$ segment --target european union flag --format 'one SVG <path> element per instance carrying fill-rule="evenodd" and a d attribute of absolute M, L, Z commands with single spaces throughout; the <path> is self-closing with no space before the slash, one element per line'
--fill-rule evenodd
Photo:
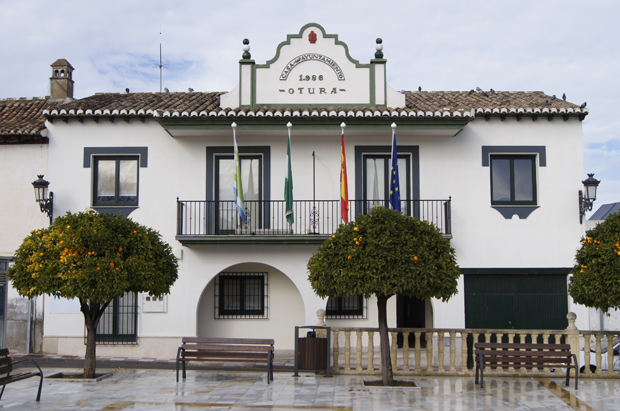
<path fill-rule="evenodd" d="M 398 162 L 397 147 L 395 133 L 396 124 L 394 122 L 392 125 L 393 134 L 392 132 L 392 148 L 391 159 L 390 182 L 390 194 L 389 199 L 391 208 L 400 212 L 401 210 L 399 183 Z"/>

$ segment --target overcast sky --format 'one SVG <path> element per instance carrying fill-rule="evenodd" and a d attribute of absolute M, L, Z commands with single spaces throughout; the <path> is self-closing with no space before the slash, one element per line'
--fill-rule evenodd
<path fill-rule="evenodd" d="M 577 104 L 587 102 L 590 113 L 583 122 L 585 169 L 602 181 L 595 207 L 620 200 L 620 117 L 617 113 L 620 93 L 620 1 L 480 1 L 392 1 L 342 0 L 234 1 L 86 1 L 0 0 L 0 79 L 0 98 L 49 95 L 50 64 L 59 58 L 66 58 L 74 67 L 75 97 L 80 98 L 99 92 L 120 92 L 128 88 L 133 92 L 159 92 L 159 44 L 163 50 L 163 85 L 173 91 L 230 91 L 238 83 L 238 61 L 241 57 L 243 38 L 250 39 L 252 57 L 259 65 L 274 57 L 276 46 L 307 23 L 315 21 L 348 45 L 351 56 L 364 64 L 374 57 L 376 37 L 383 39 L 385 57 L 388 61 L 388 83 L 396 90 L 413 90 L 420 86 L 425 90 L 469 90 L 478 87 L 503 91 L 541 91 L 559 96 L 566 92 L 567 100 Z"/>

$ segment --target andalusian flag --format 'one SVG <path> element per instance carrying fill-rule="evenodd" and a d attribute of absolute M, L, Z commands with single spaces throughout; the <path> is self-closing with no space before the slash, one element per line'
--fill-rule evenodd
<path fill-rule="evenodd" d="M 236 123 L 232 122 L 231 126 L 233 130 L 234 150 L 234 154 L 235 168 L 233 178 L 233 190 L 238 214 L 245 224 L 246 218 L 244 210 L 244 200 L 243 193 L 241 172 L 240 167 L 240 162 L 237 143 L 236 136 Z"/>
<path fill-rule="evenodd" d="M 348 224 L 349 204 L 348 191 L 347 174 L 346 159 L 344 137 L 344 129 L 347 125 L 343 122 L 341 125 L 342 132 L 341 145 L 341 167 L 340 174 L 341 196 L 341 217 L 344 223 L 344 224 Z"/>
<path fill-rule="evenodd" d="M 284 198 L 286 205 L 286 218 L 290 226 L 292 226 L 294 222 L 293 199 L 293 184 L 291 162 L 291 155 L 290 151 L 291 139 L 291 130 L 292 124 L 287 122 L 288 134 L 287 159 L 287 169 L 285 177 Z"/>
<path fill-rule="evenodd" d="M 391 208 L 397 211 L 401 212 L 401 207 L 399 185 L 398 160 L 396 139 L 395 134 L 396 124 L 392 122 L 392 148 L 391 159 L 390 182 L 390 195 L 389 197 Z"/>

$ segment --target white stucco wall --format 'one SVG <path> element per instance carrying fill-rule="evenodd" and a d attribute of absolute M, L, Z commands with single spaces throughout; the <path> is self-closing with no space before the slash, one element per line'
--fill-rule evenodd
<path fill-rule="evenodd" d="M 24 238 L 29 234 L 30 230 L 47 226 L 49 220 L 47 216 L 40 212 L 39 206 L 34 199 L 34 191 L 31 183 L 36 180 L 38 174 L 44 174 L 46 180 L 50 181 L 47 175 L 48 163 L 48 146 L 44 144 L 16 144 L 0 146 L 0 162 L 2 169 L 8 171 L 0 173 L 0 189 L 2 193 L 0 197 L 0 223 L 3 233 L 0 237 L 0 256 L 7 257 L 13 256 L 15 251 Z M 56 185 L 52 183 L 49 188 L 53 192 Z"/>
<path fill-rule="evenodd" d="M 13 145 L 0 145 L 0 162 L 3 172 L 0 172 L 0 226 L 2 230 L 0 237 L 0 257 L 11 258 L 25 237 L 34 229 L 45 227 L 49 224 L 49 217 L 40 211 L 39 205 L 34 201 L 34 191 L 31 183 L 36 180 L 38 174 L 44 174 L 46 180 L 51 181 L 47 175 L 48 165 L 48 144 L 15 144 Z M 9 349 L 26 352 L 27 308 L 28 300 L 19 296 L 14 288 L 8 287 L 7 296 L 4 345 Z M 35 338 L 32 349 L 36 352 L 40 351 L 43 313 L 44 298 L 36 298 L 31 311 L 32 318 L 36 320 L 33 334 Z M 56 186 L 52 183 L 49 188 L 53 192 Z"/>
<path fill-rule="evenodd" d="M 50 157 L 49 178 L 54 184 L 57 215 L 69 210 L 80 211 L 91 206 L 92 169 L 83 167 L 84 147 L 148 146 L 148 167 L 139 169 L 139 208 L 129 216 L 144 225 L 155 227 L 181 257 L 179 277 L 169 296 L 167 313 L 139 313 L 139 334 L 142 339 L 196 335 L 226 328 L 229 333 L 239 336 L 255 333 L 276 336 L 280 347 L 292 348 L 293 325 L 313 325 L 317 323 L 316 311 L 326 303 L 314 295 L 307 280 L 305 264 L 317 246 L 247 246 L 183 247 L 175 240 L 177 196 L 184 200 L 197 200 L 206 198 L 207 179 L 212 178 L 212 170 L 207 170 L 206 147 L 232 146 L 231 131 L 205 131 L 199 136 L 173 138 L 155 121 L 99 122 L 70 120 L 68 124 L 60 122 L 50 123 Z M 464 268 L 493 268 L 570 267 L 583 229 L 579 224 L 576 197 L 582 177 L 581 124 L 576 120 L 533 121 L 527 117 L 520 121 L 477 118 L 455 137 L 430 136 L 420 131 L 397 129 L 398 144 L 419 146 L 420 174 L 420 198 L 425 199 L 452 199 L 453 246 L 456 250 L 459 265 Z M 546 146 L 547 166 L 537 168 L 538 208 L 526 219 L 506 219 L 490 206 L 490 169 L 482 166 L 481 150 L 484 145 Z M 315 151 L 316 199 L 335 199 L 339 198 L 340 130 L 297 129 L 292 118 L 292 158 L 296 200 L 312 199 L 312 152 Z M 212 320 L 211 282 L 218 273 L 244 263 L 268 268 L 270 275 L 271 318 L 266 321 Z M 269 146 L 271 158 L 271 199 L 283 199 L 287 130 L 259 131 L 237 130 L 239 146 Z M 391 129 L 379 132 L 345 130 L 350 198 L 355 198 L 355 146 L 390 146 Z M 432 300 L 434 327 L 464 327 L 464 290 L 461 276 L 458 293 L 448 303 Z M 83 321 L 80 314 L 57 314 L 46 312 L 45 335 L 51 337 L 83 337 Z M 368 318 L 364 320 L 327 320 L 333 326 L 376 326 L 376 303 L 372 299 L 368 304 Z M 578 313 L 578 325 L 586 328 L 587 318 L 585 311 L 571 304 L 570 309 Z M 281 301 L 291 301 L 287 319 L 279 317 Z M 396 327 L 395 299 L 390 299 L 390 327 Z"/>

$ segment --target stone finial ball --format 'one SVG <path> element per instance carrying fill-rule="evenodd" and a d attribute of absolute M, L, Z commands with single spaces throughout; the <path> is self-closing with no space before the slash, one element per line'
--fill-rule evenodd
<path fill-rule="evenodd" d="M 316 315 L 317 313 L 317 317 L 325 317 L 326 313 L 327 312 L 323 309 L 319 309 L 318 311 L 317 309 Z"/>

